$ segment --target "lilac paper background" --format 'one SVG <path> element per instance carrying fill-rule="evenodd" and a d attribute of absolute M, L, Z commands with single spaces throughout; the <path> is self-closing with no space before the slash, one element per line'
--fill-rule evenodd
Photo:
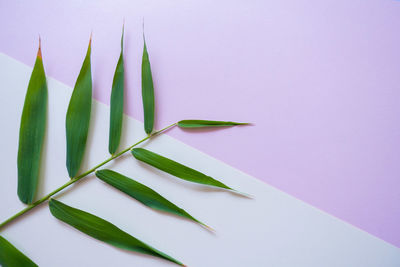
<path fill-rule="evenodd" d="M 112 77 L 118 56 L 122 20 L 126 21 L 125 61 L 126 65 L 127 102 L 126 113 L 142 121 L 140 86 L 140 62 L 142 46 L 141 25 L 145 16 L 146 35 L 155 84 L 157 103 L 157 128 L 185 118 L 221 119 L 253 122 L 257 126 L 235 128 L 197 134 L 173 129 L 169 134 L 213 156 L 395 245 L 400 246 L 400 193 L 400 156 L 400 74 L 400 1 L 319 1 L 315 0 L 271 1 L 204 0 L 158 1 L 153 0 L 83 1 L 10 1 L 0 0 L 0 51 L 29 65 L 33 64 L 37 46 L 37 35 L 41 33 L 46 73 L 73 87 L 85 53 L 90 32 L 93 31 L 93 74 L 96 99 L 108 104 Z"/>

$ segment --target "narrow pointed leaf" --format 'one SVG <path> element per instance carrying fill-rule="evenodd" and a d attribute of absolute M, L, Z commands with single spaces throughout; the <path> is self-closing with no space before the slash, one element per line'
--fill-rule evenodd
<path fill-rule="evenodd" d="M 249 125 L 249 123 L 242 123 L 226 121 L 219 121 L 201 120 L 182 120 L 178 122 L 177 125 L 182 128 L 194 128 L 213 127 L 223 127 L 230 126 L 245 125 Z"/>
<path fill-rule="evenodd" d="M 165 198 L 155 191 L 148 187 L 132 179 L 111 170 L 104 169 L 96 172 L 96 176 L 103 181 L 132 197 L 138 201 L 151 208 L 165 212 L 174 214 L 188 219 L 196 222 L 206 227 L 206 225 L 197 220 L 184 210 L 180 208 Z"/>
<path fill-rule="evenodd" d="M 162 252 L 157 250 L 128 234 L 109 222 L 101 218 L 81 210 L 71 207 L 51 198 L 49 205 L 50 210 L 53 216 L 62 221 L 70 225 L 80 231 L 94 238 L 119 248 L 131 251 L 133 251 L 158 257 L 175 263 L 183 266 L 183 264 Z"/>
<path fill-rule="evenodd" d="M 154 167 L 184 180 L 196 183 L 218 187 L 226 189 L 233 190 L 233 189 L 219 181 L 213 178 L 193 169 L 183 165 L 177 162 L 145 149 L 141 148 L 134 148 L 131 152 L 135 158 L 150 165 Z"/>
<path fill-rule="evenodd" d="M 5 267 L 37 267 L 38 265 L 36 264 L 10 243 L 7 240 L 0 236 L 0 266 Z"/>
<path fill-rule="evenodd" d="M 36 60 L 30 79 L 25 99 L 21 120 L 19 136 L 18 158 L 17 162 L 18 168 L 18 195 L 20 200 L 28 205 L 33 202 L 38 183 L 41 156 L 46 126 L 47 100 L 48 96 L 46 80 L 42 59 L 40 43 Z"/>
<path fill-rule="evenodd" d="M 144 115 L 144 125 L 145 131 L 148 135 L 152 132 L 154 123 L 154 112 L 155 108 L 154 99 L 154 91 L 153 82 L 150 63 L 145 38 L 144 40 L 144 44 L 142 60 L 142 95 Z"/>
<path fill-rule="evenodd" d="M 77 173 L 80 167 L 83 157 L 85 149 L 88 133 L 90 118 L 92 98 L 92 88 L 91 65 L 90 57 L 91 51 L 91 40 L 89 43 L 88 50 L 74 88 L 68 107 L 66 119 L 66 130 L 67 152 L 67 158 L 66 163 L 68 171 L 70 177 L 74 177 Z"/>
<path fill-rule="evenodd" d="M 124 32 L 123 30 L 121 40 L 121 50 L 118 62 L 116 68 L 113 80 L 111 96 L 110 103 L 110 118 L 109 141 L 109 153 L 114 154 L 118 148 L 120 141 L 122 125 L 123 116 L 124 96 L 124 71 L 123 48 L 123 44 Z"/>

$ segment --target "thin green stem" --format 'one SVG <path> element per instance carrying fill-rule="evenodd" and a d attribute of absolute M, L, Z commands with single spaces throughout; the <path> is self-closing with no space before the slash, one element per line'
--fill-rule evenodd
<path fill-rule="evenodd" d="M 94 172 L 99 168 L 111 161 L 119 157 L 129 151 L 134 147 L 157 135 L 158 135 L 167 130 L 177 125 L 177 123 L 174 123 L 158 131 L 151 134 L 139 141 L 118 153 L 112 156 L 83 173 L 75 177 L 71 178 L 68 182 L 41 198 L 35 202 L 29 205 L 0 224 L 0 229 L 21 216 L 31 210 L 50 199 L 54 195 L 66 188 L 85 177 Z"/>

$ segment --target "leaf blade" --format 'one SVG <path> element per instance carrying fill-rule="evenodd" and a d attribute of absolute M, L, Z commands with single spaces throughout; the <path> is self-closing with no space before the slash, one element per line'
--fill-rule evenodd
<path fill-rule="evenodd" d="M 177 206 L 152 189 L 134 180 L 119 173 L 106 169 L 96 171 L 96 176 L 103 181 L 130 196 L 145 205 L 153 209 L 177 215 L 182 217 L 193 221 L 207 227 L 205 224 L 196 219 L 183 209 Z"/>
<path fill-rule="evenodd" d="M 148 135 L 152 132 L 154 124 L 154 109 L 155 111 L 154 89 L 152 76 L 150 63 L 145 38 L 144 39 L 144 43 L 142 59 L 142 95 L 144 115 L 144 127 L 145 131 Z"/>
<path fill-rule="evenodd" d="M 141 148 L 135 148 L 131 150 L 132 155 L 137 159 L 154 167 L 184 180 L 200 184 L 213 186 L 221 188 L 235 191 L 235 190 L 219 181 L 198 171 L 181 164 L 177 162 L 155 153 L 145 149 Z"/>
<path fill-rule="evenodd" d="M 66 117 L 66 128 L 67 150 L 67 156 L 66 163 L 69 175 L 71 178 L 75 176 L 79 170 L 83 158 L 88 134 L 90 119 L 92 96 L 92 88 L 91 65 L 90 57 L 91 51 L 91 41 L 90 39 L 86 55 L 76 82 L 74 88 L 69 104 Z"/>
<path fill-rule="evenodd" d="M 33 202 L 38 184 L 41 156 L 44 140 L 46 126 L 47 106 L 47 102 L 48 94 L 46 81 L 41 52 L 40 43 L 34 67 L 30 79 L 25 99 L 20 126 L 17 164 L 18 172 L 18 189 L 17 191 L 19 199 L 24 203 L 29 204 Z"/>
<path fill-rule="evenodd" d="M 222 121 L 202 120 L 182 120 L 177 123 L 177 125 L 181 128 L 194 128 L 213 127 L 225 127 L 243 125 L 249 125 L 249 123 L 243 123 L 227 121 Z"/>
<path fill-rule="evenodd" d="M 38 265 L 36 264 L 30 259 L 20 251 L 4 238 L 0 235 L 0 266 L 7 267 L 37 267 Z"/>
<path fill-rule="evenodd" d="M 114 154 L 118 148 L 120 141 L 122 125 L 123 117 L 124 95 L 124 67 L 123 50 L 124 28 L 122 32 L 121 43 L 121 50 L 118 62 L 115 71 L 113 80 L 111 96 L 110 101 L 110 118 L 109 141 L 109 153 Z"/>
<path fill-rule="evenodd" d="M 54 199 L 51 199 L 49 205 L 50 210 L 53 216 L 62 221 L 70 225 L 80 231 L 94 238 L 119 248 L 131 251 L 133 251 L 158 257 L 170 261 L 179 265 L 184 266 L 182 263 L 162 252 L 155 249 L 130 235 L 111 223 L 101 218 L 87 212 L 74 208 Z"/>

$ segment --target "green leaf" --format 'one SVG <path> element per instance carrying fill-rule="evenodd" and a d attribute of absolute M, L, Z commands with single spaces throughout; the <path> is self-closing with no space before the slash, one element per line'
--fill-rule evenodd
<path fill-rule="evenodd" d="M 226 121 L 219 121 L 201 120 L 182 120 L 178 122 L 177 125 L 182 128 L 193 128 L 212 127 L 218 127 L 242 125 L 249 125 L 249 123 L 242 123 Z"/>
<path fill-rule="evenodd" d="M 115 172 L 111 170 L 104 169 L 96 172 L 96 176 L 103 181 L 125 193 L 145 205 L 151 208 L 165 212 L 174 214 L 188 219 L 196 222 L 210 229 L 209 227 L 196 219 L 184 210 L 180 208 L 165 198 L 155 191 L 148 187 L 138 182 L 119 173 Z"/>
<path fill-rule="evenodd" d="M 4 238 L 0 236 L 0 266 L 5 267 L 37 267 L 38 265 L 36 264 L 21 252 L 5 239 Z"/>
<path fill-rule="evenodd" d="M 116 68 L 113 80 L 111 97 L 110 102 L 110 118 L 109 141 L 109 153 L 114 154 L 119 146 L 121 134 L 122 125 L 123 117 L 124 95 L 124 69 L 123 50 L 124 28 L 122 32 L 121 43 L 121 50 L 119 59 Z"/>
<path fill-rule="evenodd" d="M 162 252 L 157 250 L 128 234 L 109 222 L 108 222 L 101 218 L 81 210 L 71 207 L 51 198 L 49 205 L 50 210 L 53 216 L 62 221 L 70 225 L 80 231 L 94 238 L 119 248 L 159 257 L 183 266 L 183 264 Z"/>
<path fill-rule="evenodd" d="M 146 134 L 151 134 L 153 129 L 154 121 L 154 112 L 155 108 L 154 99 L 154 90 L 149 56 L 147 50 L 146 41 L 143 35 L 144 40 L 144 44 L 142 60 L 142 97 L 143 101 L 144 119 L 144 126 Z"/>
<path fill-rule="evenodd" d="M 134 157 L 139 160 L 148 164 L 154 167 L 184 180 L 196 183 L 213 186 L 230 190 L 234 190 L 233 189 L 213 178 L 195 170 L 181 164 L 177 162 L 150 151 L 142 148 L 135 148 L 131 150 Z"/>
<path fill-rule="evenodd" d="M 91 51 L 91 40 L 90 40 L 86 56 L 75 85 L 68 107 L 66 119 L 66 130 L 67 152 L 67 158 L 66 163 L 69 175 L 71 178 L 76 175 L 80 167 L 83 157 L 85 149 L 88 133 L 90 118 L 92 98 L 92 88 L 91 65 L 90 57 Z"/>
<path fill-rule="evenodd" d="M 20 200 L 28 205 L 33 202 L 38 183 L 41 157 L 46 125 L 47 101 L 48 96 L 46 80 L 42 59 L 40 44 L 39 39 L 39 47 L 36 60 L 30 79 L 25 99 L 21 120 L 19 136 L 18 159 L 17 158 L 18 174 L 18 195 Z"/>

